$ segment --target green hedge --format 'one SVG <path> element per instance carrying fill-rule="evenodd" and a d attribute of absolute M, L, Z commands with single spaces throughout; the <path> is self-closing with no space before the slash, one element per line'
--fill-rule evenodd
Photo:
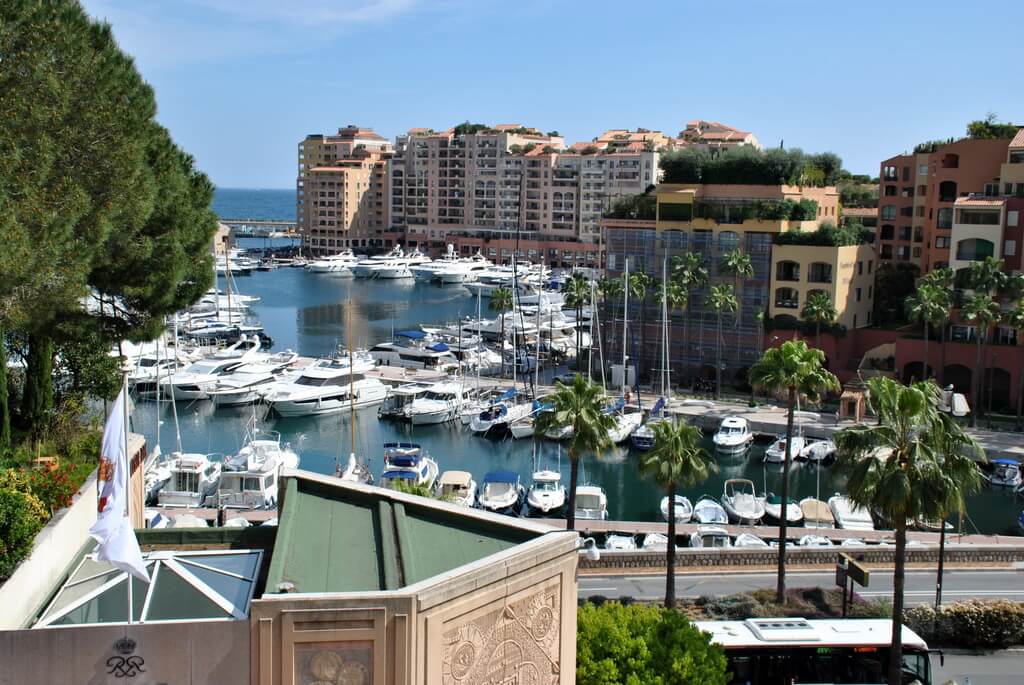
<path fill-rule="evenodd" d="M 0 580 L 7 579 L 21 561 L 31 550 L 34 538 L 49 517 L 39 500 L 30 494 L 9 488 L 1 488 L 0 493 Z"/>
<path fill-rule="evenodd" d="M 999 649 L 1014 645 L 1024 644 L 1024 603 L 1003 600 L 989 601 L 970 600 L 942 606 L 937 613 L 932 605 L 920 605 L 904 611 L 904 623 L 931 644 L 970 648 Z"/>

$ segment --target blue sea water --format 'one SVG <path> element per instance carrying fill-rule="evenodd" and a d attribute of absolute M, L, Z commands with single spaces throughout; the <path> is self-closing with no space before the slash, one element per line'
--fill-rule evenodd
<path fill-rule="evenodd" d="M 271 220 L 294 220 L 296 215 L 295 200 L 295 189 L 260 189 L 216 188 L 212 207 L 220 218 Z"/>

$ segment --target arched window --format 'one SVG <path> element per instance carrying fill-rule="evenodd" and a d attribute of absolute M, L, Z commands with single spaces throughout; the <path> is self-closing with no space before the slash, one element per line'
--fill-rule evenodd
<path fill-rule="evenodd" d="M 723 252 L 735 250 L 739 244 L 739 237 L 738 233 L 731 231 L 721 231 L 718 236 L 719 250 Z"/>
<path fill-rule="evenodd" d="M 783 281 L 798 282 L 800 279 L 800 264 L 792 261 L 784 260 L 777 263 L 776 268 L 776 281 Z"/>
<path fill-rule="evenodd" d="M 976 238 L 962 240 L 957 243 L 956 259 L 966 261 L 979 261 L 985 258 L 994 256 L 994 243 L 988 240 Z"/>
<path fill-rule="evenodd" d="M 943 202 L 952 202 L 956 200 L 957 196 L 957 185 L 955 181 L 948 180 L 940 183 L 939 186 L 939 200 Z"/>
<path fill-rule="evenodd" d="M 799 293 L 794 289 L 786 287 L 782 287 L 775 290 L 775 306 L 779 308 L 796 309 L 799 307 Z"/>

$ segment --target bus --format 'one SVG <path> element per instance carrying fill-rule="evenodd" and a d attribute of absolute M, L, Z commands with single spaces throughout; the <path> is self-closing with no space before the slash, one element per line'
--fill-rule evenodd
<path fill-rule="evenodd" d="M 723 646 L 728 660 L 729 685 L 873 685 L 886 683 L 892 622 L 888 619 L 851 619 L 809 620 L 801 618 L 758 618 L 739 621 L 695 621 L 698 628 L 711 634 L 712 641 Z M 929 649 L 923 639 L 904 625 L 903 630 L 903 684 L 932 685 Z"/>

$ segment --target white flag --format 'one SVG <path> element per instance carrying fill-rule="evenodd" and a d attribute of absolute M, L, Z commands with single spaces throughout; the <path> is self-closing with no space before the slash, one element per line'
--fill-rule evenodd
<path fill-rule="evenodd" d="M 122 389 L 116 400 L 106 423 L 102 441 L 99 471 L 99 497 L 97 521 L 90 530 L 90 535 L 98 542 L 97 558 L 109 562 L 118 569 L 131 573 L 145 582 L 150 582 L 135 534 L 127 515 L 128 484 L 130 469 L 127 445 L 127 427 L 125 423 L 126 403 L 126 391 Z"/>

